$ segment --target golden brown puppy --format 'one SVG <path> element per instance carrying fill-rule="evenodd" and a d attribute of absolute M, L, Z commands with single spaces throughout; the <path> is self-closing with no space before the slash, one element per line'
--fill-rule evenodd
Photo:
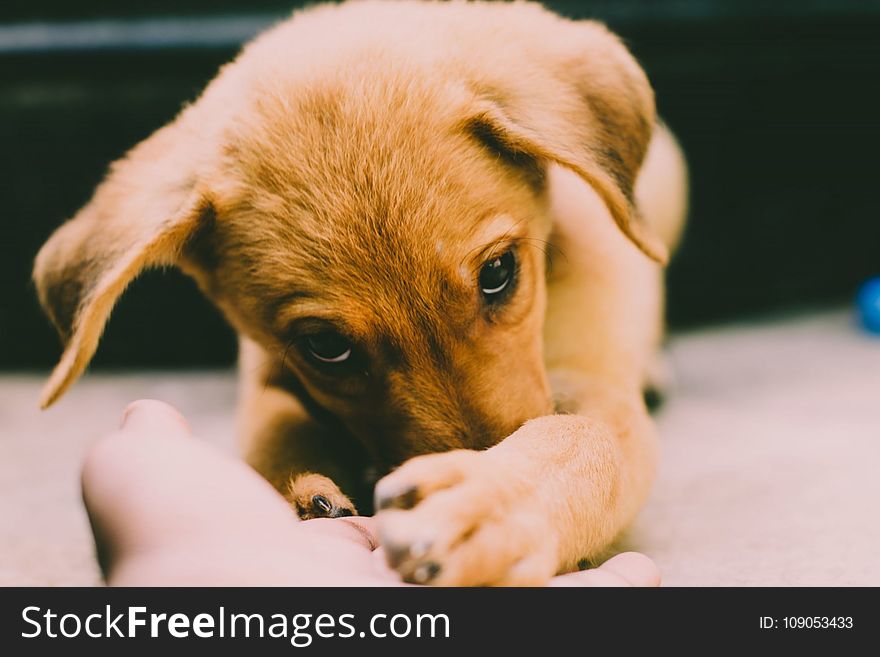
<path fill-rule="evenodd" d="M 37 257 L 35 276 L 40 298 L 64 338 L 65 352 L 45 388 L 43 405 L 52 404 L 87 367 L 112 306 L 130 280 L 147 267 L 176 265 L 192 276 L 241 334 L 241 431 L 246 459 L 289 497 L 303 517 L 344 515 L 366 507 L 375 477 L 387 474 L 374 489 L 383 540 L 392 565 L 409 581 L 449 584 L 536 584 L 599 553 L 633 517 L 647 495 L 655 466 L 655 435 L 641 396 L 658 351 L 662 327 L 662 264 L 679 233 L 685 209 L 685 165 L 669 132 L 656 125 L 652 90 L 639 66 L 617 39 L 598 23 L 565 21 L 534 4 L 370 2 L 312 8 L 260 36 L 210 84 L 198 101 L 115 164 L 90 203 L 55 233 Z"/>

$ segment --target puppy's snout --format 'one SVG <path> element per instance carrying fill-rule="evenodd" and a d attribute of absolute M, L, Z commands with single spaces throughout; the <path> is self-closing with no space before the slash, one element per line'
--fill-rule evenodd
<path fill-rule="evenodd" d="M 501 431 L 475 427 L 471 428 L 462 426 L 457 427 L 438 421 L 423 424 L 419 423 L 412 425 L 404 434 L 400 435 L 401 440 L 395 441 L 391 448 L 395 453 L 390 460 L 394 462 L 402 462 L 410 458 L 428 453 L 441 452 L 457 449 L 485 449 L 501 441 L 507 434 Z"/>
<path fill-rule="evenodd" d="M 472 449 L 485 449 L 493 446 L 500 442 L 523 424 L 526 420 L 519 421 L 515 418 L 480 418 L 458 426 L 453 425 L 452 431 L 446 432 L 442 439 L 449 449 L 461 448 Z"/>
<path fill-rule="evenodd" d="M 484 449 L 492 446 L 496 444 L 509 434 L 506 430 L 498 427 L 492 427 L 480 426 L 468 431 L 463 431 L 459 434 L 460 446 L 471 449 Z"/>
<path fill-rule="evenodd" d="M 529 420 L 553 412 L 550 390 L 539 368 L 523 368 L 522 362 L 495 362 L 478 353 L 467 359 L 460 352 L 457 359 L 448 358 L 447 368 L 415 368 L 393 373 L 389 378 L 388 396 L 393 401 L 387 414 L 379 416 L 372 425 L 371 440 L 377 447 L 382 459 L 394 463 L 422 454 L 460 449 L 482 450 L 494 446 L 509 436 Z"/>

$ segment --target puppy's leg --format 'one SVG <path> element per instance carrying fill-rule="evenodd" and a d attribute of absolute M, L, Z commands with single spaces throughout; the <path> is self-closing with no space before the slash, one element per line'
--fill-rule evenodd
<path fill-rule="evenodd" d="M 496 446 L 483 452 L 464 450 L 419 457 L 408 462 L 379 483 L 376 491 L 382 541 L 390 562 L 408 582 L 448 585 L 539 585 L 557 572 L 574 569 L 581 560 L 597 558 L 632 518 L 646 497 L 653 473 L 656 449 L 652 424 L 638 395 L 621 395 L 582 380 L 576 394 L 585 401 L 580 414 L 548 416 L 532 420 Z M 570 376 L 567 384 L 574 389 L 575 376 Z"/>
<path fill-rule="evenodd" d="M 320 424 L 310 417 L 299 401 L 283 384 L 284 376 L 279 376 L 280 366 L 253 342 L 242 337 L 240 359 L 240 383 L 239 434 L 242 439 L 242 449 L 245 460 L 286 497 L 302 519 L 348 516 L 358 513 L 352 497 L 366 499 L 368 482 L 363 481 L 365 456 L 351 439 Z"/>

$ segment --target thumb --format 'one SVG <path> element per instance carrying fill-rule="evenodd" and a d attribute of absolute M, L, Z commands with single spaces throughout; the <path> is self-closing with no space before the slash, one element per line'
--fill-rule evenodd
<path fill-rule="evenodd" d="M 173 435 L 191 435 L 190 428 L 184 417 L 173 407 L 166 403 L 150 399 L 143 399 L 131 403 L 123 412 L 120 428 L 121 432 L 126 434 Z"/>
<path fill-rule="evenodd" d="M 117 554 L 138 538 L 137 527 L 132 528 L 127 519 L 138 515 L 132 509 L 141 489 L 157 483 L 144 481 L 147 475 L 156 469 L 150 463 L 169 449 L 157 449 L 156 442 L 177 444 L 191 436 L 188 424 L 180 413 L 168 404 L 154 400 L 140 400 L 132 403 L 124 410 L 118 430 L 96 441 L 86 456 L 81 475 L 83 498 L 95 538 L 98 559 L 106 575 Z"/>
<path fill-rule="evenodd" d="M 82 473 L 83 496 L 105 574 L 112 575 L 114 568 L 133 555 L 172 549 L 183 544 L 203 542 L 207 545 L 222 545 L 231 541 L 277 542 L 278 534 L 287 532 L 297 525 L 296 516 L 284 499 L 248 465 L 192 437 L 186 422 L 174 408 L 158 401 L 142 400 L 129 405 L 123 416 L 122 426 L 115 432 L 97 441 L 87 456 Z"/>

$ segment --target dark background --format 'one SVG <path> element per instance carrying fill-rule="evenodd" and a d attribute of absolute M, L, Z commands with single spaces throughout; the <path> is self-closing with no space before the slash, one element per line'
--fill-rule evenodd
<path fill-rule="evenodd" d="M 625 38 L 647 70 L 656 88 L 660 112 L 678 135 L 689 158 L 692 180 L 691 221 L 684 246 L 670 269 L 669 318 L 674 328 L 848 303 L 861 280 L 880 272 L 880 203 L 876 191 L 880 137 L 880 2 L 866 1 L 620 0 L 545 3 L 569 16 L 601 18 Z M 47 369 L 59 355 L 58 339 L 39 309 L 29 277 L 32 259 L 51 231 L 87 200 L 110 162 L 173 117 L 235 53 L 241 39 L 290 10 L 296 3 L 267 0 L 162 0 L 125 4 L 116 0 L 7 2 L 0 7 L 0 227 L 0 369 Z M 114 312 L 95 362 L 96 366 L 137 367 L 199 366 L 232 363 L 235 351 L 234 336 L 189 280 L 174 271 L 148 273 L 134 283 Z M 186 16 L 183 34 L 163 23 L 144 36 L 148 18 Z M 218 31 L 212 18 L 241 16 Z"/>

